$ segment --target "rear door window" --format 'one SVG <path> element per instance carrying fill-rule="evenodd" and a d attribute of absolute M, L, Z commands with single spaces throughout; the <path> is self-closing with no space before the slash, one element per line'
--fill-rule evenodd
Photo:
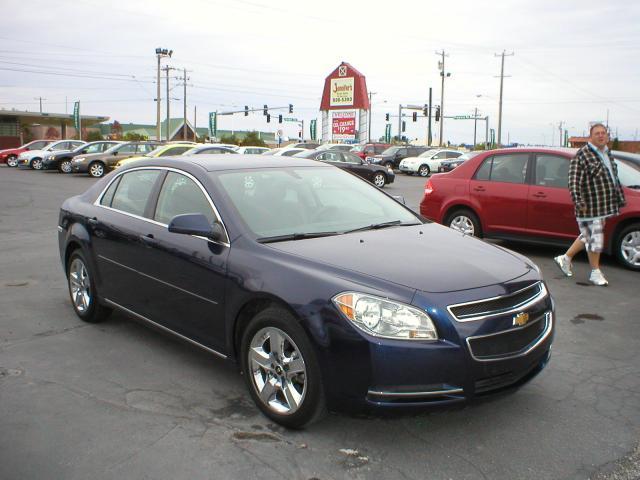
<path fill-rule="evenodd" d="M 535 185 L 542 186 L 564 188 L 568 188 L 568 173 L 570 161 L 566 158 L 555 155 L 543 154 L 537 154 L 535 166 Z"/>
<path fill-rule="evenodd" d="M 144 216 L 145 210 L 150 196 L 154 186 L 161 172 L 158 170 L 137 170 L 123 174 L 115 193 L 111 202 L 111 207 L 138 216 Z"/>
<path fill-rule="evenodd" d="M 526 170 L 529 154 L 507 154 L 505 155 L 498 155 L 493 157 L 490 180 L 492 181 L 524 184 L 526 179 Z"/>

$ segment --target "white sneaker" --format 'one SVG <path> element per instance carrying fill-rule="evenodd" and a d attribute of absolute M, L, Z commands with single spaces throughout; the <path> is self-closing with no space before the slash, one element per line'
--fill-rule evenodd
<path fill-rule="evenodd" d="M 591 283 L 597 286 L 607 286 L 608 282 L 602 273 L 599 269 L 594 269 L 591 273 L 589 280 Z"/>
<path fill-rule="evenodd" d="M 561 255 L 553 258 L 554 260 L 561 270 L 567 277 L 571 277 L 573 275 L 571 262 L 566 255 Z"/>

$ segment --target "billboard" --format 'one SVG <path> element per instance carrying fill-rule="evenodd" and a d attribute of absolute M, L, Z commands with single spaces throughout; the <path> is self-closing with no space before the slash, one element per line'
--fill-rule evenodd
<path fill-rule="evenodd" d="M 355 140 L 357 131 L 356 126 L 356 110 L 342 110 L 340 111 L 334 111 L 332 117 L 332 136 L 333 140 Z"/>
<path fill-rule="evenodd" d="M 330 107 L 351 107 L 354 103 L 354 77 L 345 77 L 341 78 L 334 78 L 330 79 Z"/>

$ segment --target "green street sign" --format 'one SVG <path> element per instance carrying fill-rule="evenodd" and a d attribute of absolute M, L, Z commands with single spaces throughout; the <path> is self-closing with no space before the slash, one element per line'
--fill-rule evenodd
<path fill-rule="evenodd" d="M 457 120 L 471 119 L 475 118 L 473 117 L 468 115 L 465 115 L 461 116 L 454 116 L 453 118 Z"/>
<path fill-rule="evenodd" d="M 283 118 L 284 121 L 289 122 L 298 122 L 298 119 L 296 118 L 290 117 L 287 117 Z"/>
<path fill-rule="evenodd" d="M 391 141 L 391 124 L 386 124 L 385 129 L 385 143 L 390 143 Z"/>
<path fill-rule="evenodd" d="M 310 127 L 309 125 L 310 131 L 310 135 L 312 140 L 316 140 L 317 130 L 317 120 L 313 119 L 310 122 Z"/>

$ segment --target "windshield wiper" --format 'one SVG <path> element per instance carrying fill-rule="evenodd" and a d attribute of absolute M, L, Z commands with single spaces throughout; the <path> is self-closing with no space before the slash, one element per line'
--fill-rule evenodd
<path fill-rule="evenodd" d="M 369 225 L 350 230 L 345 231 L 342 233 L 350 233 L 369 230 L 373 230 L 385 228 L 395 226 L 410 226 L 417 225 L 421 224 L 417 222 L 412 222 L 404 223 L 400 220 L 391 221 L 374 224 Z"/>
<path fill-rule="evenodd" d="M 297 233 L 289 234 L 267 237 L 258 238 L 256 242 L 263 243 L 271 243 L 284 241 L 297 240 L 316 238 L 338 235 L 340 233 L 335 231 L 329 232 L 321 232 L 301 233 Z"/>

